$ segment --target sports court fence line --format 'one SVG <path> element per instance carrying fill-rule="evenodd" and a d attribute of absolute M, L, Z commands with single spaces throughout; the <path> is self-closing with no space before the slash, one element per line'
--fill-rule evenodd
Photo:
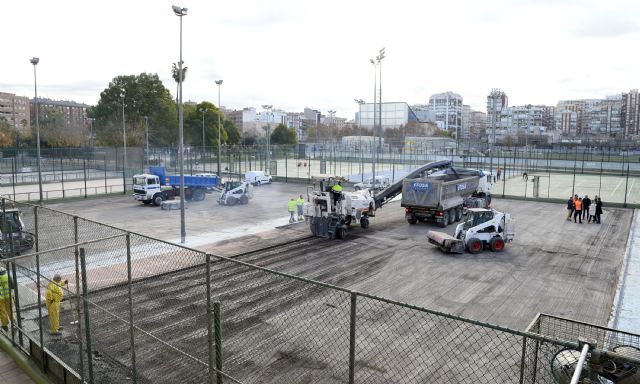
<path fill-rule="evenodd" d="M 371 145 L 358 146 L 323 144 L 276 145 L 270 146 L 269 163 L 267 165 L 267 149 L 265 145 L 242 146 L 225 146 L 221 148 L 220 169 L 224 178 L 238 178 L 250 170 L 267 170 L 282 181 L 311 179 L 323 175 L 342 176 L 355 183 L 371 177 L 374 172 L 396 181 L 420 165 L 431 161 L 449 159 L 457 166 L 479 168 L 496 173 L 500 169 L 501 181 L 494 185 L 494 195 L 555 200 L 564 200 L 575 193 L 601 196 L 604 202 L 636 207 L 640 205 L 640 153 L 633 148 L 617 147 L 569 147 L 547 148 L 521 147 L 496 147 L 493 151 L 485 145 L 477 143 L 463 143 L 457 149 L 430 143 L 419 143 L 405 146 L 384 145 L 376 154 Z M 42 151 L 42 163 L 43 199 L 88 198 L 94 196 L 132 192 L 132 175 L 146 171 L 149 165 L 162 165 L 171 173 L 178 174 L 178 155 L 176 148 L 152 148 L 147 155 L 142 147 L 127 148 L 127 165 L 123 163 L 124 153 L 120 148 L 89 148 L 47 148 Z M 19 201 L 33 201 L 39 199 L 36 149 L 3 150 L 4 157 L 0 161 L 0 186 L 3 195 Z M 218 173 L 217 147 L 206 147 L 203 153 L 202 148 L 193 148 L 185 153 L 185 174 Z"/>
<path fill-rule="evenodd" d="M 426 383 L 564 383 L 577 368 L 582 346 L 589 344 L 583 376 L 611 378 L 614 373 L 635 380 L 640 379 L 640 336 L 548 315 L 539 315 L 525 331 L 460 317 L 287 274 L 238 260 L 192 249 L 39 206 L 2 199 L 3 224 L 2 263 L 12 279 L 10 294 L 13 316 L 7 336 L 57 382 L 212 383 Z M 65 325 L 61 336 L 51 336 L 47 329 L 49 316 L 45 292 L 55 272 L 68 281 L 59 321 Z M 32 249 L 17 239 L 26 233 L 33 237 Z M 299 270 L 304 272 L 304 262 L 298 261 Z"/>

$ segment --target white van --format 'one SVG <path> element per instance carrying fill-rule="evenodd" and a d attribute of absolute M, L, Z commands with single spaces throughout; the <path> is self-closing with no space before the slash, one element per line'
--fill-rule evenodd
<path fill-rule="evenodd" d="M 364 182 L 358 183 L 354 185 L 356 191 L 363 189 L 373 189 L 377 191 L 384 189 L 390 186 L 390 181 L 389 177 L 385 176 L 376 176 L 375 187 L 373 182 L 373 178 L 369 178 L 364 180 Z"/>
<path fill-rule="evenodd" d="M 272 176 L 267 174 L 266 175 L 264 171 L 248 171 L 245 175 L 245 181 L 255 186 L 257 186 L 263 184 L 271 183 L 272 181 Z"/>

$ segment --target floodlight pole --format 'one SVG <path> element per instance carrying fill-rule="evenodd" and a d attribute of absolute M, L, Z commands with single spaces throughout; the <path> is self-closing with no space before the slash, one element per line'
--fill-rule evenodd
<path fill-rule="evenodd" d="M 35 105 L 36 109 L 35 112 L 36 120 L 37 160 L 38 183 L 39 189 L 39 204 L 42 205 L 43 201 L 42 179 L 41 170 L 41 153 L 40 140 L 39 117 L 39 106 L 37 92 L 37 87 L 36 66 L 39 62 L 39 57 L 34 57 L 29 61 L 33 64 L 34 72 L 34 83 L 35 101 Z"/>
<path fill-rule="evenodd" d="M 182 66 L 183 62 L 182 57 L 182 17 L 186 15 L 187 8 L 182 8 L 174 5 L 172 8 L 176 16 L 180 17 L 179 50 L 179 96 L 179 157 L 180 179 L 180 207 L 181 229 L 181 243 L 185 243 L 186 239 L 185 212 L 184 196 L 185 192 L 184 185 L 184 125 L 184 121 L 182 97 L 182 89 L 183 75 Z"/>

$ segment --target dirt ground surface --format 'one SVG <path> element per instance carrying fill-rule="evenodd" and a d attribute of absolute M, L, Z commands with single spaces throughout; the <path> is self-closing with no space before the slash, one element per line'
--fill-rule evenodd
<path fill-rule="evenodd" d="M 355 227 L 345 241 L 310 238 L 307 224 L 287 225 L 286 204 L 288 198 L 305 191 L 304 185 L 274 184 L 254 189 L 255 197 L 247 207 L 220 207 L 209 194 L 207 201 L 187 205 L 187 245 L 214 254 L 230 256 L 297 239 L 284 246 L 238 256 L 239 260 L 277 271 L 468 318 L 523 330 L 540 311 L 600 325 L 608 323 L 623 258 L 633 210 L 606 209 L 601 225 L 565 221 L 566 210 L 562 204 L 494 199 L 494 208 L 511 213 L 516 221 L 516 238 L 502 253 L 448 255 L 427 243 L 426 232 L 437 227 L 433 224 L 408 225 L 398 202 L 390 203 L 378 212 L 367 231 Z M 346 382 L 349 347 L 349 294 L 222 261 L 213 264 L 212 275 L 214 300 L 221 302 L 224 371 L 244 383 L 319 382 Z M 503 336 L 502 344 L 461 348 L 483 330 L 368 299 L 359 299 L 357 321 L 356 381 L 382 383 L 398 381 L 399 376 L 421 383 L 439 376 L 441 382 L 516 382 L 522 340 Z M 150 334 L 137 333 L 136 346 L 139 382 L 203 382 L 206 378 L 204 367 L 153 338 L 158 338 L 201 361 L 207 362 L 207 329 L 204 267 L 195 267 L 138 282 L 133 287 L 135 324 Z M 179 240 L 179 211 L 164 211 L 123 197 L 55 204 L 53 208 L 170 241 Z M 130 358 L 127 327 L 97 312 L 92 314 L 94 346 L 106 382 L 127 381 Z M 128 312 L 126 285 L 92 292 L 93 302 L 124 318 Z M 474 375 L 462 368 L 446 370 L 426 355 L 438 349 L 451 360 L 447 365 L 471 369 L 470 360 L 480 367 Z M 487 355 L 513 353 L 502 360 L 487 380 L 488 364 Z M 50 344 L 74 345 L 72 331 Z M 62 323 L 71 321 L 72 314 L 63 310 Z M 425 334 L 425 329 L 436 329 L 441 331 Z M 452 234 L 454 224 L 446 229 Z M 464 380 L 455 375 L 465 373 Z"/>

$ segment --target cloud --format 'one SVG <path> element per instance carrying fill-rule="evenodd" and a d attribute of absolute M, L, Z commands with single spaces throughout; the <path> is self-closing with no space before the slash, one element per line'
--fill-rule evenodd
<path fill-rule="evenodd" d="M 589 37 L 602 38 L 617 37 L 640 32 L 640 22 L 629 19 L 624 15 L 617 15 L 618 19 L 616 20 L 603 18 L 593 19 L 586 22 L 575 28 L 572 32 L 573 35 L 579 37 Z"/>

